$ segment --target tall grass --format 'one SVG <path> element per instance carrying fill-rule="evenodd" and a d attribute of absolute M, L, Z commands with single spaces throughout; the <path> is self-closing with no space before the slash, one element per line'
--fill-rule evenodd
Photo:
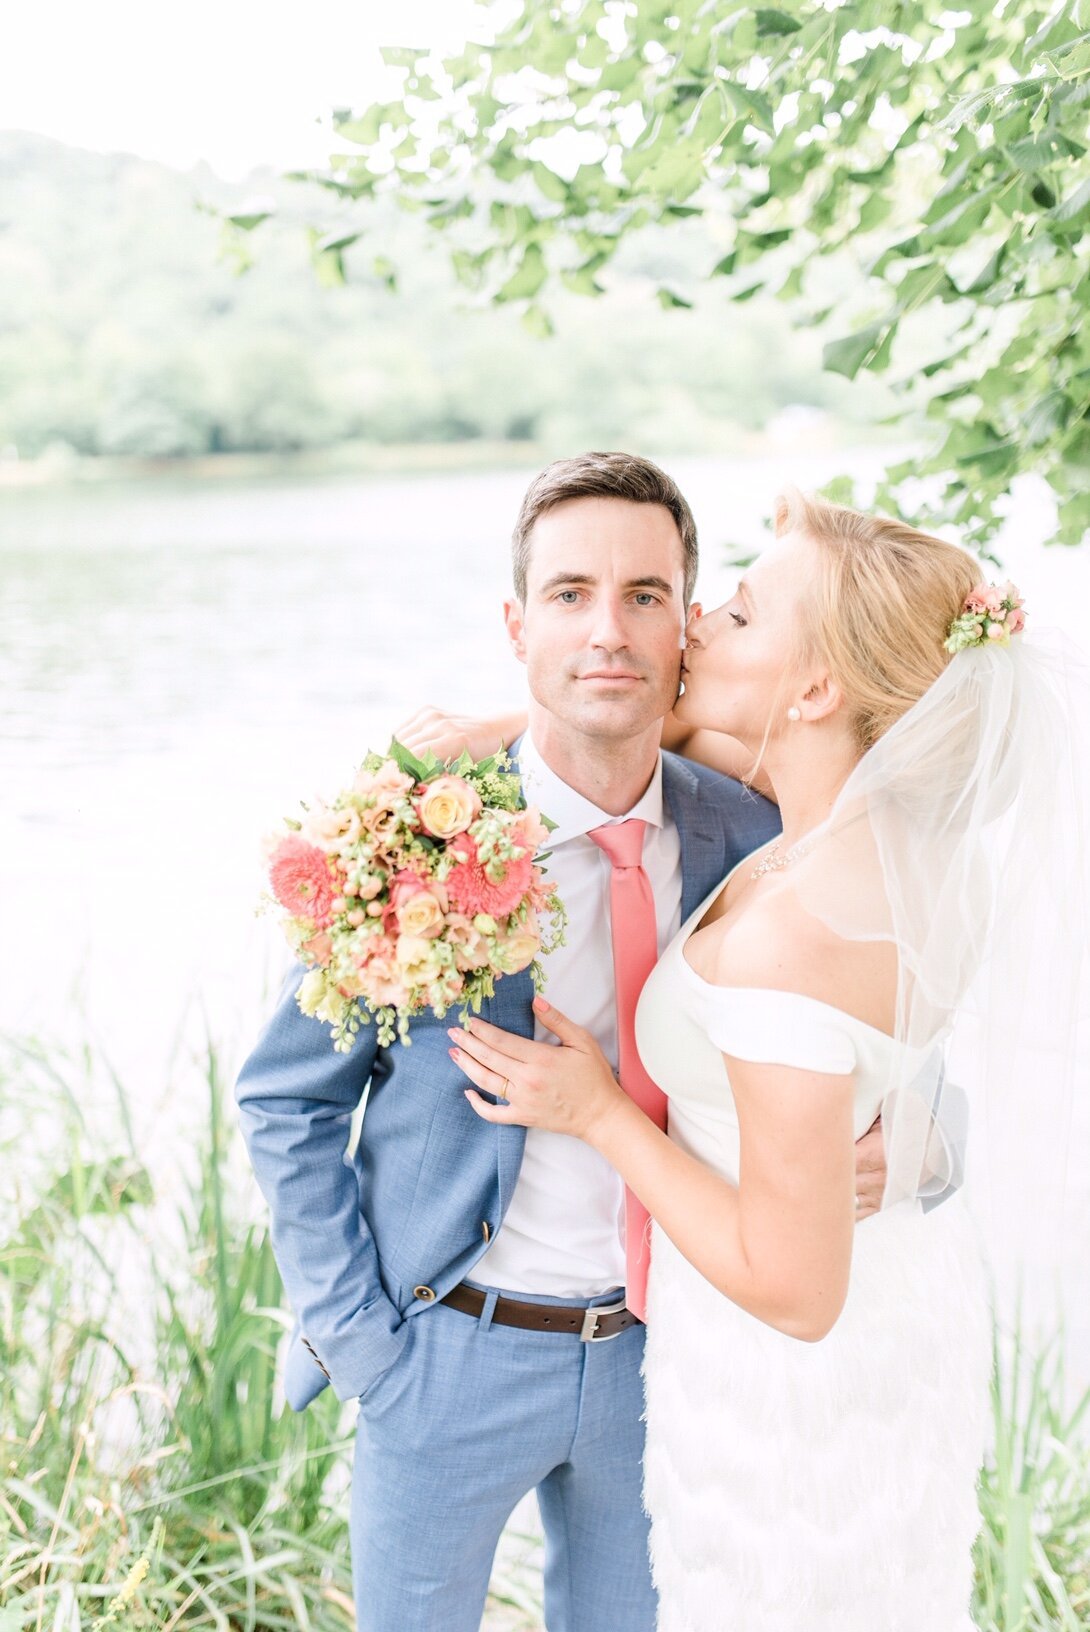
<path fill-rule="evenodd" d="M 348 1463 L 352 1415 L 327 1392 L 300 1417 L 279 1407 L 274 1362 L 287 1319 L 266 1232 L 242 1213 L 242 1159 L 226 1103 L 222 1063 L 210 1048 L 198 1074 L 208 1113 L 191 1172 L 160 1199 L 134 1139 L 126 1096 L 114 1082 L 111 1114 L 92 1119 L 84 1109 L 101 1087 L 101 1066 L 88 1058 L 60 1070 L 40 1047 L 10 1044 L 0 1049 L 0 1161 L 13 1181 L 0 1196 L 0 1632 L 99 1632 L 214 1628 L 218 1632 L 349 1632 L 354 1627 L 347 1539 Z M 976 1621 L 987 1632 L 1033 1632 L 1090 1626 L 1090 1460 L 1083 1435 L 1090 1400 L 1067 1412 L 1058 1359 L 1030 1362 L 1018 1350 L 995 1378 L 996 1451 L 980 1485 L 984 1528 L 977 1550 Z M 534 1537 L 508 1536 L 494 1580 L 487 1627 L 541 1627 L 539 1548 Z"/>

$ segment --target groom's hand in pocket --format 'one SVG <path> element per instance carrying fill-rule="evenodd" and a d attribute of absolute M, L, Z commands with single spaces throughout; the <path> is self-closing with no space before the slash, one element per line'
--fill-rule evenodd
<path fill-rule="evenodd" d="M 887 1175 L 882 1124 L 879 1116 L 867 1131 L 856 1143 L 856 1222 L 860 1221 L 876 1213 L 880 1208 Z"/>

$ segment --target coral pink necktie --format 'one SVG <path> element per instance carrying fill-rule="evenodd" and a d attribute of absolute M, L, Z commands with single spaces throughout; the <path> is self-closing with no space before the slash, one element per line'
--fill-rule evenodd
<path fill-rule="evenodd" d="M 593 829 L 588 835 L 611 860 L 611 915 L 617 1021 L 619 1078 L 624 1091 L 657 1126 L 665 1131 L 667 1123 L 667 1098 L 644 1069 L 636 1047 L 635 1020 L 638 998 L 658 956 L 655 904 L 650 882 L 641 862 L 646 823 L 638 818 Z M 649 1216 L 641 1201 L 626 1187 L 626 1303 L 639 1319 L 645 1319 L 647 1282 L 650 1258 Z"/>

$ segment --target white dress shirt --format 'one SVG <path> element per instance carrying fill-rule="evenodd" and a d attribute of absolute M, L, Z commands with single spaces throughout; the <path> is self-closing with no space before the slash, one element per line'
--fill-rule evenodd
<path fill-rule="evenodd" d="M 661 756 L 646 792 L 625 816 L 611 817 L 561 780 L 549 767 L 527 733 L 518 755 L 526 800 L 558 824 L 550 839 L 546 868 L 568 912 L 567 943 L 545 958 L 548 1002 L 592 1034 L 615 1070 L 618 1061 L 610 905 L 611 863 L 587 832 L 602 825 L 639 817 L 647 823 L 642 860 L 655 896 L 659 954 L 680 928 L 682 880 L 679 836 L 663 804 Z M 530 1128 L 520 1173 L 502 1228 L 472 1270 L 473 1281 L 507 1291 L 587 1299 L 625 1284 L 623 1184 L 614 1169 L 592 1147 L 573 1137 Z M 551 1043 L 557 1041 L 535 1018 L 535 1039 Z"/>

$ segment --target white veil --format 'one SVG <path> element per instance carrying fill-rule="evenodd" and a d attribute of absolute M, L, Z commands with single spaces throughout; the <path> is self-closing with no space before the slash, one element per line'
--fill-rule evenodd
<path fill-rule="evenodd" d="M 1063 1260 L 1080 1275 L 1083 1306 L 1090 1291 L 1090 1244 L 1074 1237 L 1077 1197 L 1067 1169 L 1090 1126 L 1090 1072 L 1087 1068 L 1090 928 L 1090 670 L 1065 636 L 1044 631 L 958 652 L 922 698 L 860 759 L 813 843 L 791 871 L 802 905 L 845 939 L 894 943 L 898 954 L 897 1038 L 923 1062 L 941 1046 L 946 1073 L 968 1096 L 964 1192 L 982 1228 L 1002 1307 L 1010 1314 L 1009 1293 L 1030 1291 L 1041 1319 L 1049 1319 L 1042 1296 Z M 923 1078 L 913 1087 L 892 1079 L 882 1113 L 889 1172 L 884 1206 L 915 1197 L 926 1182 L 933 1129 L 929 1091 Z M 1090 1161 L 1078 1178 L 1090 1190 Z"/>

